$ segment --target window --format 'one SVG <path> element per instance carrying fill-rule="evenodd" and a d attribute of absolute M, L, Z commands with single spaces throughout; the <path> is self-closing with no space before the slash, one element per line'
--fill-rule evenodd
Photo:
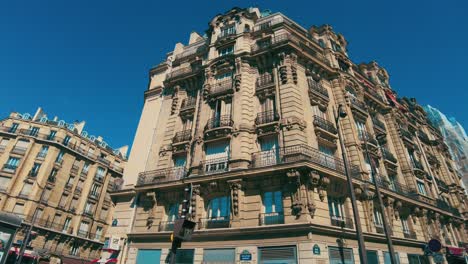
<path fill-rule="evenodd" d="M 234 45 L 223 48 L 219 49 L 218 52 L 219 56 L 225 56 L 231 54 L 235 53 L 234 52 L 234 46 L 232 46 Z"/>
<path fill-rule="evenodd" d="M 179 218 L 179 208 L 181 206 L 177 203 L 170 205 L 169 209 L 167 213 L 168 218 L 167 219 L 168 222 L 172 222 Z"/>
<path fill-rule="evenodd" d="M 99 184 L 93 183 L 90 191 L 90 194 L 96 196 L 96 197 L 99 196 L 99 192 L 100 186 Z"/>
<path fill-rule="evenodd" d="M 364 123 L 356 120 L 355 122 L 357 130 L 358 130 L 358 134 L 360 139 L 363 139 L 364 136 L 367 136 L 366 129 L 366 127 Z"/>
<path fill-rule="evenodd" d="M 16 203 L 14 207 L 12 212 L 15 214 L 22 216 L 24 216 L 24 204 L 22 203 Z"/>
<path fill-rule="evenodd" d="M 71 224 L 71 220 L 73 220 L 69 217 L 67 217 L 64 223 L 62 231 L 64 232 L 68 232 Z"/>
<path fill-rule="evenodd" d="M 34 137 L 38 135 L 39 129 L 39 127 L 32 127 L 29 132 L 30 137 L 31 136 L 35 136 Z"/>
<path fill-rule="evenodd" d="M 335 169 L 337 168 L 336 164 L 336 160 L 334 156 L 335 152 L 335 149 L 324 145 L 319 145 L 319 151 L 324 155 L 320 155 L 320 161 L 323 166 L 333 169 Z"/>
<path fill-rule="evenodd" d="M 258 252 L 259 264 L 270 264 L 274 263 L 289 264 L 297 264 L 297 255 L 295 246 L 287 246 L 285 247 L 276 247 L 258 248 Z"/>
<path fill-rule="evenodd" d="M 390 189 L 395 191 L 397 186 L 397 182 L 398 183 L 396 179 L 396 176 L 394 175 L 392 175 L 388 177 L 389 179 L 389 185 Z"/>
<path fill-rule="evenodd" d="M 0 143 L 0 150 L 4 150 L 7 146 L 10 140 L 9 139 L 5 139 L 5 138 L 1 140 Z"/>
<path fill-rule="evenodd" d="M 22 139 L 18 140 L 13 150 L 14 153 L 19 154 L 24 154 L 26 151 L 28 147 L 30 142 L 27 140 L 20 140 Z"/>
<path fill-rule="evenodd" d="M 379 233 L 379 228 L 383 228 L 383 219 L 382 214 L 379 207 L 374 207 L 374 212 L 373 217 L 374 223 L 377 228 Z"/>
<path fill-rule="evenodd" d="M 61 214 L 55 214 L 53 219 L 52 223 L 56 225 L 54 226 L 60 226 L 61 218 L 62 217 Z"/>
<path fill-rule="evenodd" d="M 329 249 L 329 256 L 330 264 L 354 264 L 353 252 L 352 249 L 348 248 L 338 247 L 328 247 Z"/>
<path fill-rule="evenodd" d="M 34 163 L 32 168 L 30 172 L 30 176 L 34 176 L 33 177 L 37 176 L 39 170 L 41 165 L 40 163 Z"/>
<path fill-rule="evenodd" d="M 1 177 L 0 175 L 0 191 L 6 191 L 8 187 L 11 180 L 11 178 L 7 177 Z"/>
<path fill-rule="evenodd" d="M 99 225 L 96 229 L 95 238 L 98 240 L 100 240 L 102 237 L 103 228 L 100 226 Z"/>
<path fill-rule="evenodd" d="M 87 203 L 86 201 L 84 212 L 88 214 L 92 214 L 94 204 L 88 201 Z"/>
<path fill-rule="evenodd" d="M 203 252 L 203 263 L 205 264 L 234 263 L 236 262 L 235 257 L 235 249 L 204 249 Z"/>
<path fill-rule="evenodd" d="M 33 185 L 32 183 L 25 183 L 23 186 L 23 187 L 20 193 L 20 196 L 27 197 L 31 194 L 31 192 Z"/>
<path fill-rule="evenodd" d="M 222 100 L 216 100 L 212 105 L 212 111 L 211 115 L 212 119 L 210 124 L 210 128 L 214 128 L 222 126 L 230 126 L 231 114 L 231 104 L 230 102 L 226 102 Z"/>
<path fill-rule="evenodd" d="M 67 146 L 69 143 L 71 139 L 71 137 L 67 135 L 67 137 L 66 135 L 63 141 L 63 145 Z"/>
<path fill-rule="evenodd" d="M 265 192 L 263 196 L 264 216 L 262 219 L 264 225 L 277 224 L 283 224 L 284 222 L 283 199 L 281 191 L 275 191 L 273 192 Z"/>
<path fill-rule="evenodd" d="M 56 159 L 57 164 L 58 163 L 61 163 L 63 160 L 64 154 L 65 154 L 63 150 L 61 150 L 58 155 Z"/>
<path fill-rule="evenodd" d="M 328 195 L 328 199 L 329 213 L 332 220 L 343 220 L 344 216 L 345 216 L 344 212 L 344 206 L 343 199 L 338 198 L 329 196 Z"/>
<path fill-rule="evenodd" d="M 323 48 L 326 48 L 326 46 L 323 40 L 321 39 L 318 40 L 319 45 Z"/>
<path fill-rule="evenodd" d="M 228 167 L 229 151 L 229 142 L 217 142 L 215 143 L 210 143 L 206 145 L 206 155 L 205 159 L 206 161 L 205 168 L 205 172 L 212 173 L 221 172 L 226 171 Z"/>
<path fill-rule="evenodd" d="M 84 165 L 81 173 L 83 174 L 87 174 L 88 173 L 90 164 L 87 162 L 86 161 Z"/>
<path fill-rule="evenodd" d="M 53 168 L 49 176 L 48 181 L 53 182 L 55 182 L 55 180 L 57 173 L 57 169 Z"/>
<path fill-rule="evenodd" d="M 317 105 L 312 105 L 311 107 L 313 115 L 326 120 L 328 119 L 327 116 L 326 112 L 321 111 Z"/>
<path fill-rule="evenodd" d="M 43 196 L 41 200 L 43 202 L 48 202 L 49 199 L 51 194 L 52 190 L 48 188 L 46 188 L 45 187 Z"/>
<path fill-rule="evenodd" d="M 220 36 L 221 38 L 224 37 L 231 35 L 236 34 L 236 30 L 235 25 L 232 25 L 228 27 L 222 29 L 221 32 Z"/>
<path fill-rule="evenodd" d="M 136 259 L 136 263 L 157 263 L 160 261 L 161 257 L 161 250 L 151 249 L 138 249 L 137 257 Z"/>
<path fill-rule="evenodd" d="M 15 172 L 19 164 L 20 159 L 18 158 L 13 157 L 9 157 L 8 161 L 7 162 L 4 166 L 4 169 L 2 170 L 9 172 Z"/>
<path fill-rule="evenodd" d="M 100 178 L 103 178 L 105 174 L 105 169 L 101 167 L 98 167 L 97 169 L 96 176 Z"/>
<path fill-rule="evenodd" d="M 275 98 L 273 95 L 272 97 L 268 97 L 261 101 L 261 111 L 263 114 L 267 114 L 272 115 L 276 114 L 276 111 Z M 264 123 L 273 121 L 275 120 L 264 120 L 267 121 L 262 123 Z M 273 118 L 275 116 L 273 116 L 269 118 Z"/>
<path fill-rule="evenodd" d="M 408 254 L 408 258 L 409 264 L 430 264 L 430 263 L 427 256 L 421 255 Z"/>
<path fill-rule="evenodd" d="M 401 218 L 402 228 L 404 234 L 410 234 L 409 223 L 408 225 L 408 220 L 406 219 Z"/>
<path fill-rule="evenodd" d="M 18 123 L 13 123 L 9 130 L 10 133 L 16 133 L 16 131 L 19 125 Z"/>
<path fill-rule="evenodd" d="M 51 130 L 49 136 L 48 134 L 47 140 L 54 140 L 54 139 L 56 135 L 57 131 L 53 130 Z"/>
<path fill-rule="evenodd" d="M 175 169 L 174 174 L 175 179 L 182 179 L 185 175 L 184 176 L 185 171 L 186 161 L 186 156 L 175 156 L 174 159 L 174 165 Z"/>
<path fill-rule="evenodd" d="M 89 228 L 89 223 L 84 221 L 82 222 L 81 222 L 79 227 L 79 231 L 81 231 L 85 233 L 88 232 Z"/>
<path fill-rule="evenodd" d="M 66 204 L 68 199 L 68 195 L 64 194 L 63 194 L 60 200 L 59 205 L 60 207 L 64 208 Z"/>
<path fill-rule="evenodd" d="M 383 252 L 384 256 L 384 264 L 391 264 L 390 256 L 389 252 Z M 395 258 L 396 264 L 399 264 L 400 263 L 399 258 L 398 252 L 395 253 Z"/>
<path fill-rule="evenodd" d="M 75 178 L 76 177 L 70 176 L 68 180 L 67 179 L 67 184 L 65 185 L 72 186 L 73 185 Z"/>
<path fill-rule="evenodd" d="M 262 166 L 269 165 L 275 165 L 279 161 L 279 157 L 278 140 L 276 135 L 271 136 L 263 137 L 259 140 L 261 153 L 256 158 L 255 162 Z"/>
<path fill-rule="evenodd" d="M 70 210 L 76 210 L 76 208 L 78 203 L 78 199 L 77 198 L 73 198 L 70 206 Z"/>
<path fill-rule="evenodd" d="M 36 208 L 36 217 L 39 221 L 42 217 L 43 215 L 43 209 L 41 208 Z"/>
<path fill-rule="evenodd" d="M 225 196 L 223 197 L 219 197 L 211 199 L 208 206 L 208 218 L 213 219 L 219 218 L 220 219 L 229 219 L 230 213 L 230 198 L 229 196 Z"/>
<path fill-rule="evenodd" d="M 419 181 L 417 181 L 417 184 L 418 192 L 423 195 L 427 196 L 427 194 L 424 183 Z"/>
<path fill-rule="evenodd" d="M 47 154 L 49 147 L 50 146 L 42 146 L 41 150 L 40 151 L 37 156 L 39 158 L 45 158 Z"/>
<path fill-rule="evenodd" d="M 378 264 L 379 262 L 378 258 L 378 254 L 377 251 L 371 250 L 366 250 L 366 253 L 367 263 L 372 264 Z"/>
<path fill-rule="evenodd" d="M 69 254 L 73 256 L 77 256 L 79 252 L 79 243 L 75 242 L 74 242 L 70 248 L 69 253 Z"/>

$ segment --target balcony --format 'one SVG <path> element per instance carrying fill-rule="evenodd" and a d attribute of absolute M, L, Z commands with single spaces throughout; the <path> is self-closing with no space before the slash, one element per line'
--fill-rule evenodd
<path fill-rule="evenodd" d="M 211 218 L 200 219 L 199 229 L 208 229 L 225 228 L 229 228 L 230 226 L 230 220 L 228 215 L 227 217 L 223 217 Z"/>
<path fill-rule="evenodd" d="M 103 183 L 104 181 L 104 175 L 100 175 L 96 173 L 95 177 L 93 178 L 98 182 Z"/>
<path fill-rule="evenodd" d="M 97 192 L 90 192 L 89 194 L 89 198 L 96 200 L 100 199 L 99 198 L 99 193 Z"/>
<path fill-rule="evenodd" d="M 366 144 L 371 147 L 375 149 L 379 146 L 377 141 L 374 136 L 369 133 L 366 131 L 360 131 L 359 135 L 359 139 L 360 139 L 362 144 Z"/>
<path fill-rule="evenodd" d="M 385 102 L 383 96 L 378 93 L 378 92 L 371 88 L 367 87 L 365 87 L 366 95 L 370 98 L 379 103 L 383 103 Z"/>
<path fill-rule="evenodd" d="M 334 215 L 330 216 L 331 220 L 331 225 L 334 226 L 342 228 L 354 229 L 354 224 L 352 219 L 350 218 L 338 216 L 332 216 Z"/>
<path fill-rule="evenodd" d="M 225 41 L 229 39 L 231 39 L 237 35 L 235 34 L 237 34 L 235 30 L 231 31 L 231 30 L 227 31 L 222 31 L 221 34 L 218 35 L 217 40 L 219 42 Z"/>
<path fill-rule="evenodd" d="M 3 166 L 3 171 L 9 173 L 15 173 L 17 168 L 17 165 L 5 164 Z"/>
<path fill-rule="evenodd" d="M 417 237 L 416 232 L 407 230 L 404 230 L 403 232 L 404 238 L 411 239 L 417 239 Z"/>
<path fill-rule="evenodd" d="M 327 134 L 333 138 L 336 138 L 337 130 L 335 127 L 335 125 L 331 122 L 319 116 L 315 115 L 314 114 L 314 118 L 313 122 L 316 132 L 321 135 L 323 133 Z"/>
<path fill-rule="evenodd" d="M 392 162 L 390 163 L 396 164 L 397 162 L 397 160 L 393 154 L 386 148 L 383 148 L 381 149 L 383 158 L 387 161 Z"/>
<path fill-rule="evenodd" d="M 27 149 L 28 148 L 16 146 L 12 149 L 11 153 L 19 155 L 24 155 L 26 153 Z"/>
<path fill-rule="evenodd" d="M 285 20 L 284 18 L 280 16 L 276 16 L 264 22 L 261 22 L 255 25 L 254 28 L 254 32 L 257 32 L 266 30 L 271 28 L 275 25 L 285 22 Z"/>
<path fill-rule="evenodd" d="M 108 160 L 104 157 L 99 156 L 97 157 L 98 161 L 99 161 L 108 166 L 110 165 L 110 161 Z"/>
<path fill-rule="evenodd" d="M 203 173 L 206 174 L 213 174 L 225 172 L 229 170 L 229 163 L 228 165 L 229 160 L 226 156 L 225 158 L 210 159 L 202 162 L 201 165 L 203 169 Z"/>
<path fill-rule="evenodd" d="M 267 125 L 273 123 L 275 123 L 279 121 L 279 116 L 277 112 L 272 110 L 268 111 L 266 111 L 258 113 L 256 118 L 255 121 L 256 126 L 260 126 Z"/>
<path fill-rule="evenodd" d="M 72 173 L 70 174 L 76 175 L 78 173 L 79 167 L 78 165 L 73 164 L 70 172 Z"/>
<path fill-rule="evenodd" d="M 400 135 L 401 135 L 403 139 L 409 141 L 411 143 L 413 143 L 413 134 L 411 133 L 407 130 L 403 128 L 400 128 L 399 131 L 400 131 Z"/>
<path fill-rule="evenodd" d="M 327 90 L 318 82 L 310 78 L 308 80 L 308 88 L 310 100 L 313 100 L 313 98 L 317 97 L 321 99 L 325 102 L 328 103 L 329 99 L 329 95 Z"/>
<path fill-rule="evenodd" d="M 372 119 L 373 127 L 380 132 L 385 133 L 386 133 L 386 129 L 384 123 L 378 119 L 374 117 Z"/>
<path fill-rule="evenodd" d="M 310 162 L 317 165 L 336 171 L 340 173 L 344 173 L 344 169 L 342 160 L 333 156 L 328 155 L 323 153 L 316 149 L 304 144 L 299 145 L 295 145 L 266 151 L 262 151 L 258 152 L 252 154 L 251 168 L 257 168 L 271 166 L 279 164 L 283 164 L 299 162 Z"/>
<path fill-rule="evenodd" d="M 367 105 L 363 102 L 352 96 L 349 96 L 349 100 L 351 104 L 351 109 L 356 110 L 365 116 L 367 116 L 368 112 L 367 111 Z"/>
<path fill-rule="evenodd" d="M 173 231 L 174 229 L 174 221 L 167 221 L 165 222 L 160 222 L 159 226 L 159 230 L 160 232 L 164 232 Z"/>
<path fill-rule="evenodd" d="M 77 232 L 77 236 L 84 238 L 87 238 L 89 234 L 89 232 L 84 230 L 78 230 Z"/>
<path fill-rule="evenodd" d="M 209 119 L 206 124 L 204 129 L 205 131 L 205 137 L 219 137 L 226 136 L 232 132 L 233 126 L 233 120 L 232 120 L 230 115 L 223 115 L 221 116 Z"/>
<path fill-rule="evenodd" d="M 260 214 L 260 224 L 261 226 L 270 225 L 284 224 L 284 213 L 282 212 L 273 212 L 271 213 L 264 213 Z"/>
<path fill-rule="evenodd" d="M 193 111 L 195 109 L 196 105 L 196 98 L 192 97 L 188 97 L 188 98 L 183 99 L 180 109 L 180 113 L 184 112 Z"/>
<path fill-rule="evenodd" d="M 167 168 L 149 171 L 141 172 L 138 177 L 137 185 L 158 184 L 176 181 L 180 180 L 186 177 L 187 171 L 185 167 L 174 167 L 170 168 Z"/>
<path fill-rule="evenodd" d="M 185 131 L 176 132 L 175 136 L 173 138 L 173 145 L 176 144 L 178 144 L 190 141 L 191 139 L 191 130 L 183 130 Z"/>
<path fill-rule="evenodd" d="M 449 189 L 449 186 L 443 181 L 437 178 L 435 178 L 435 180 L 438 186 L 438 188 L 444 192 L 448 193 Z"/>
<path fill-rule="evenodd" d="M 383 224 L 375 223 L 375 228 L 377 233 L 382 234 L 384 234 L 384 229 Z"/>
<path fill-rule="evenodd" d="M 84 210 L 83 213 L 83 215 L 88 217 L 93 218 L 94 214 L 91 210 L 87 211 L 89 210 Z"/>
<path fill-rule="evenodd" d="M 213 98 L 211 99 L 216 98 L 219 96 L 226 95 L 231 96 L 234 92 L 233 80 L 232 78 L 228 78 L 216 82 L 216 83 L 212 85 L 208 85 L 205 89 L 204 93 L 207 93 L 208 97 Z"/>
<path fill-rule="evenodd" d="M 274 76 L 270 73 L 265 73 L 258 77 L 256 81 L 256 92 L 257 94 L 265 89 L 270 88 L 274 88 L 275 86 L 275 81 Z"/>
<path fill-rule="evenodd" d="M 419 161 L 415 159 L 412 160 L 413 171 L 414 171 L 416 175 L 426 175 L 426 173 L 423 166 L 420 162 L 421 161 Z"/>
<path fill-rule="evenodd" d="M 196 74 L 201 68 L 198 66 L 193 66 L 195 67 L 189 66 L 185 67 L 183 67 L 172 71 L 168 74 L 166 79 L 168 80 L 173 79 L 180 78 L 194 74 Z"/>

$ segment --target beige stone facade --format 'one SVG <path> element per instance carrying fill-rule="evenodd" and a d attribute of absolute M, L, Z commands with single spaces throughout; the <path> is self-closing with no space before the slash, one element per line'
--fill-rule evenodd
<path fill-rule="evenodd" d="M 34 212 L 37 212 L 33 232 L 37 233 L 31 241 L 32 249 L 45 257 L 52 256 L 88 260 L 98 258 L 104 242 L 104 236 L 112 220 L 113 204 L 108 191 L 121 188 L 123 171 L 126 161 L 126 147 L 116 150 L 110 148 L 102 138 L 89 135 L 84 129 L 85 122 L 67 123 L 57 118 L 49 119 L 40 108 L 35 115 L 14 113 L 1 121 L 0 132 L 0 210 L 17 214 L 23 218 L 23 225 L 14 241 L 23 241 L 25 232 L 31 224 Z"/>
<path fill-rule="evenodd" d="M 444 245 L 458 247 L 468 240 L 464 223 L 468 213 L 465 195 L 445 145 L 437 131 L 427 124 L 424 111 L 414 100 L 397 98 L 390 86 L 388 73 L 376 63 L 355 64 L 348 59 L 346 39 L 327 25 L 305 29 L 280 13 L 264 15 L 257 8 L 241 9 L 235 8 L 211 20 L 206 38 L 192 32 L 188 46 L 178 43 L 165 62 L 150 70 L 150 83 L 145 95 L 145 103 L 124 179 L 128 187 L 111 195 L 116 205 L 115 219 L 119 222 L 111 234 L 120 240 L 120 263 L 145 263 L 148 258 L 164 260 L 170 247 L 170 236 L 174 221 L 181 213 L 185 187 L 192 186 L 192 196 L 188 218 L 198 223 L 192 241 L 183 243 L 181 258 L 186 257 L 188 263 L 216 263 L 216 256 L 223 256 L 228 263 L 265 263 L 274 258 L 282 263 L 329 263 L 333 258 L 340 257 L 359 262 L 355 228 L 338 135 L 343 135 L 367 250 L 372 263 L 374 257 L 383 263 L 387 251 L 381 218 L 386 217 L 390 222 L 393 243 L 401 263 L 412 263 L 423 255 L 423 246 L 432 238 L 438 238 Z M 375 196 L 374 181 L 381 187 L 386 216 L 381 216 Z M 335 127 L 334 114 L 339 104 L 343 105 L 347 116 L 339 120 L 340 130 Z M 384 134 L 387 143 L 380 147 L 376 140 L 376 134 Z M 370 163 L 377 165 L 377 174 L 371 180 Z"/>

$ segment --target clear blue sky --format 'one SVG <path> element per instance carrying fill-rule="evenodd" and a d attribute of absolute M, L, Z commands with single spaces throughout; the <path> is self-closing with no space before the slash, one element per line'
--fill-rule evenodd
<path fill-rule="evenodd" d="M 468 14 L 467 1 L 305 1 L 161 1 L 115 1 L 105 0 L 62 1 L 3 1 L 0 6 L 0 116 L 6 116 L 10 111 L 33 112 L 40 105 L 51 115 L 58 115 L 67 121 L 86 120 L 88 132 L 103 136 L 111 146 L 131 145 L 140 115 L 150 67 L 159 63 L 178 41 L 187 43 L 190 31 L 204 32 L 210 19 L 234 6 L 244 7 L 255 6 L 283 13 L 307 28 L 312 25 L 330 24 L 350 41 L 349 51 L 353 61 L 358 62 L 375 60 L 390 72 L 392 86 L 399 94 L 417 98 L 419 103 L 433 105 L 449 116 L 454 116 L 463 124 L 468 124 L 467 98 L 468 78 Z"/>

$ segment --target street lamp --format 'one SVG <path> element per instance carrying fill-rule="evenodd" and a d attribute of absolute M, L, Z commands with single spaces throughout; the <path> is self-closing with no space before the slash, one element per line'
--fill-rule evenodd
<path fill-rule="evenodd" d="M 36 207 L 33 214 L 33 219 L 32 217 L 31 223 L 28 229 L 27 230 L 25 237 L 21 246 L 19 254 L 17 258 L 16 264 L 21 264 L 22 262 L 23 256 L 26 249 L 26 247 L 31 236 L 31 233 L 37 217 L 37 207 Z M 38 186 L 41 190 L 41 194 L 38 202 L 40 203 L 43 199 L 43 197 L 45 193 L 45 186 L 43 187 L 40 186 L 38 182 L 37 183 Z"/>
<path fill-rule="evenodd" d="M 370 156 L 367 144 L 367 133 L 363 137 L 365 145 L 365 153 L 368 161 L 369 161 L 371 169 L 371 178 L 375 188 L 382 217 L 385 235 L 390 256 L 391 264 L 398 264 L 395 258 L 395 254 L 391 238 L 390 229 L 384 208 L 384 206 L 378 182 L 375 171 L 375 167 L 374 160 Z M 386 142 L 386 135 L 381 133 L 376 134 L 377 144 L 383 156 L 383 151 L 382 147 Z"/>
<path fill-rule="evenodd" d="M 342 156 L 344 163 L 344 170 L 347 180 L 348 190 L 351 200 L 356 231 L 357 240 L 359 249 L 360 263 L 367 264 L 367 258 L 364 240 L 361 227 L 359 212 L 356 201 L 352 180 L 349 173 L 350 170 L 346 154 L 345 153 L 345 148 L 344 144 L 339 127 L 339 118 L 345 118 L 347 115 L 346 111 L 343 109 L 343 105 L 339 104 L 338 108 L 336 113 L 334 112 L 335 123 L 337 128 L 338 136 L 342 152 Z"/>

